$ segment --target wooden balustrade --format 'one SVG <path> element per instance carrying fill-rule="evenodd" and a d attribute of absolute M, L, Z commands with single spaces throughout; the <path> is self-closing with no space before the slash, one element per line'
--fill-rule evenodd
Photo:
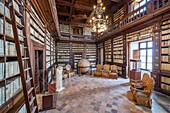
<path fill-rule="evenodd" d="M 112 30 L 114 30 L 118 28 L 124 27 L 124 26 L 140 19 L 144 17 L 148 14 L 149 14 L 153 13 L 162 8 L 166 6 L 170 5 L 170 0 L 153 0 L 152 2 L 152 0 L 146 3 L 146 4 L 130 13 L 123 18 L 123 19 L 118 21 L 112 24 L 115 26 L 111 26 L 113 27 L 109 29 Z"/>
<path fill-rule="evenodd" d="M 153 4 L 154 8 L 154 10 L 157 10 L 165 6 L 170 5 L 170 0 L 154 0 Z"/>

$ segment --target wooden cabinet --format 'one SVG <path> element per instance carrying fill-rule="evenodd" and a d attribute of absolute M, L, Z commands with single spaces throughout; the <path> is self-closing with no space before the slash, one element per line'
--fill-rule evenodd
<path fill-rule="evenodd" d="M 141 80 L 141 75 L 140 64 L 141 60 L 137 59 L 131 59 L 130 61 L 132 68 L 130 71 L 130 79 L 137 80 Z"/>

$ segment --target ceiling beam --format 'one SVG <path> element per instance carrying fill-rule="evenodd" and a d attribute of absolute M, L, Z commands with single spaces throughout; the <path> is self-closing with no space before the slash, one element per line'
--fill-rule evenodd
<path fill-rule="evenodd" d="M 89 17 L 85 17 L 81 16 L 83 17 L 76 15 L 72 15 L 72 17 L 74 17 L 76 19 L 91 19 Z M 58 12 L 58 15 L 63 16 L 68 16 L 68 18 L 71 14 L 70 13 L 62 12 Z"/>
<path fill-rule="evenodd" d="M 68 22 L 61 20 L 59 20 L 59 23 L 62 24 L 69 24 L 74 26 L 85 27 L 93 27 L 90 25 L 78 22 Z"/>
<path fill-rule="evenodd" d="M 119 3 L 121 0 L 111 0 L 111 1 Z"/>
<path fill-rule="evenodd" d="M 93 7 L 85 5 L 77 4 L 76 5 L 75 3 L 74 8 L 79 9 L 90 11 L 94 10 L 93 9 Z M 56 4 L 59 5 L 65 6 L 72 7 L 73 4 L 69 2 L 65 1 L 56 0 Z"/>
<path fill-rule="evenodd" d="M 84 5 L 77 4 L 76 3 L 74 7 L 80 9 L 89 11 L 93 11 L 93 7 Z"/>
<path fill-rule="evenodd" d="M 58 15 L 63 16 L 68 16 L 68 18 L 71 14 L 70 13 L 60 12 L 58 10 Z"/>

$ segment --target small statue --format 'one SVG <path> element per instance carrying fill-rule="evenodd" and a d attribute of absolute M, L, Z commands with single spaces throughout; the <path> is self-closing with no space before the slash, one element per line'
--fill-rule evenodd
<path fill-rule="evenodd" d="M 60 66 L 58 68 L 57 66 L 56 73 L 56 91 L 59 92 L 63 90 L 64 88 L 62 85 L 62 76 L 63 68 L 64 67 Z"/>

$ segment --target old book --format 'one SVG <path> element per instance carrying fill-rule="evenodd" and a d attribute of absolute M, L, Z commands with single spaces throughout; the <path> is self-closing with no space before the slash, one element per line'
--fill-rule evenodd
<path fill-rule="evenodd" d="M 4 63 L 2 62 L 0 62 L 0 80 L 4 78 Z"/>
<path fill-rule="evenodd" d="M 0 107 L 5 101 L 5 91 L 4 87 L 0 87 L 0 98 L 1 96 L 0 101 Z"/>
<path fill-rule="evenodd" d="M 10 18 L 10 13 L 9 9 L 5 6 L 5 13 L 6 17 Z"/>
<path fill-rule="evenodd" d="M 1 40 L 0 38 L 0 55 L 2 55 L 3 57 L 4 53 L 4 40 Z"/>
<path fill-rule="evenodd" d="M 4 33 L 3 32 L 4 23 L 3 18 L 0 18 L 0 33 Z"/>
<path fill-rule="evenodd" d="M 1 1 L 0 3 L 0 12 L 3 16 L 4 14 L 4 5 Z"/>

